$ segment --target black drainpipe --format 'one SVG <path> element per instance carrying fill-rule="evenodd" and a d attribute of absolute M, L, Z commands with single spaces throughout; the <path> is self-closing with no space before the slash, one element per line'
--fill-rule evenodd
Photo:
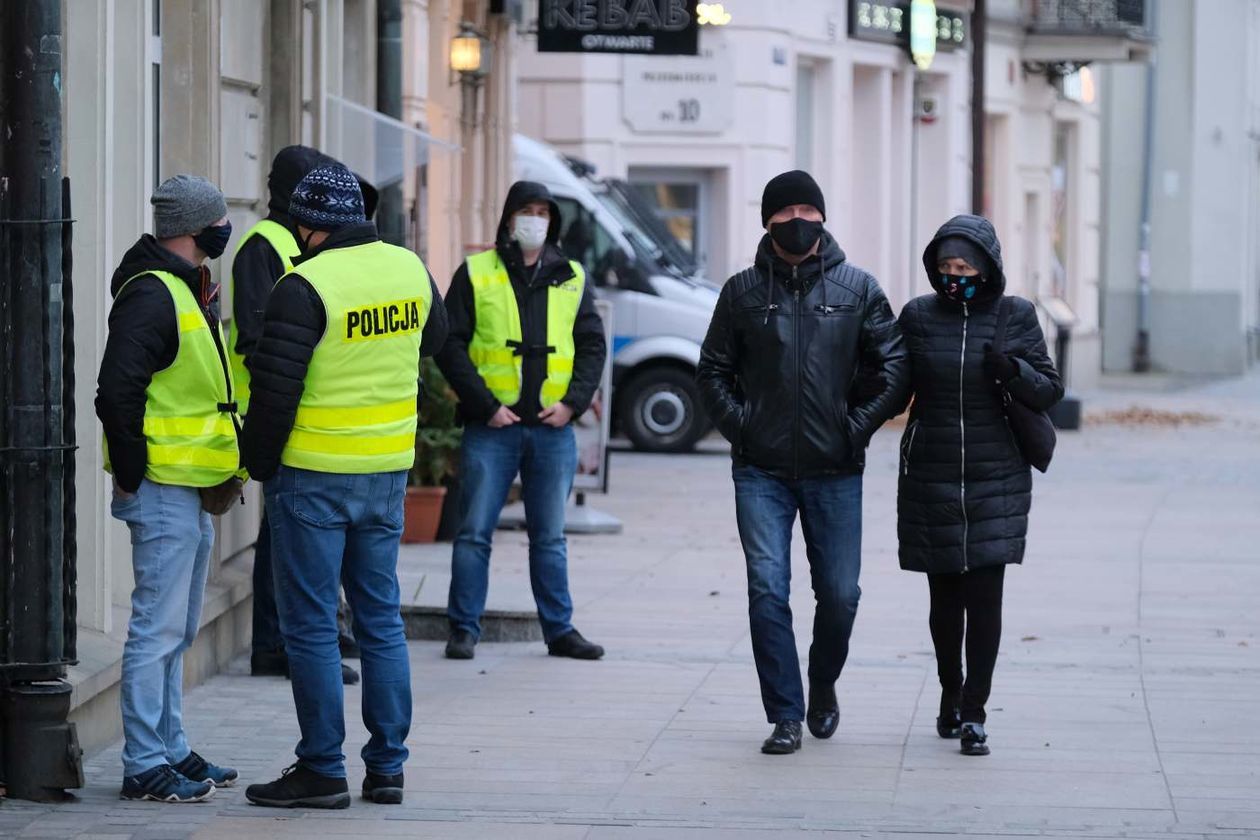
<path fill-rule="evenodd" d="M 71 317 L 69 187 L 62 177 L 62 65 L 61 0 L 31 0 L 0 5 L 0 158 L 0 462 L 3 486 L 0 496 L 0 780 L 10 797 L 50 802 L 66 798 L 65 789 L 83 786 L 81 754 L 74 725 L 67 722 L 72 688 L 65 680 L 67 666 L 75 662 L 75 609 L 73 339 Z"/>

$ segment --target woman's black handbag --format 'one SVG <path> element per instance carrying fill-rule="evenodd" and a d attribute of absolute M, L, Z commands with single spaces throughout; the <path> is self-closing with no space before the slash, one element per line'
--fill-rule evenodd
<path fill-rule="evenodd" d="M 1005 413 L 1021 453 L 1028 464 L 1045 473 L 1051 461 L 1057 441 L 1057 436 L 1052 422 L 1046 412 L 1036 411 L 1021 402 L 1011 394 L 1008 388 L 1002 387 L 1002 399 Z M 1000 302 L 993 350 L 999 354 L 1004 352 L 1007 325 L 1013 305 L 1013 298 L 1004 296 Z"/>

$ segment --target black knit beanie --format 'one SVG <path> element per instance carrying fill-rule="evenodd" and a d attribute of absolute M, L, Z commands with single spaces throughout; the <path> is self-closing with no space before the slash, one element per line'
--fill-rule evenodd
<path fill-rule="evenodd" d="M 763 228 L 767 223 L 771 216 L 786 207 L 797 205 L 811 205 L 820 211 L 825 222 L 826 214 L 823 194 L 818 184 L 808 173 L 800 170 L 793 170 L 778 175 L 768 182 L 763 193 L 761 209 Z"/>

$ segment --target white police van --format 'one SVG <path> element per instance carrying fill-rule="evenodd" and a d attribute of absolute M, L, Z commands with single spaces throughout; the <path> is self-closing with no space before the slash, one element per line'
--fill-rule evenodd
<path fill-rule="evenodd" d="M 516 178 L 544 183 L 554 195 L 563 215 L 562 244 L 570 258 L 580 260 L 599 294 L 613 303 L 614 425 L 640 450 L 663 452 L 690 451 L 711 426 L 700 404 L 694 378 L 700 350 L 720 288 L 697 275 L 695 263 L 628 183 L 596 179 L 590 168 L 564 157 L 547 145 L 518 134 L 513 138 Z"/>

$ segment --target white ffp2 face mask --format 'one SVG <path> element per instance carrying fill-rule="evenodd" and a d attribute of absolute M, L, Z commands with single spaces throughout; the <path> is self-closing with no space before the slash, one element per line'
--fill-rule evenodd
<path fill-rule="evenodd" d="M 541 249 L 545 242 L 550 224 L 550 219 L 537 216 L 517 216 L 513 219 L 512 228 L 512 236 L 524 250 L 533 251 Z"/>

